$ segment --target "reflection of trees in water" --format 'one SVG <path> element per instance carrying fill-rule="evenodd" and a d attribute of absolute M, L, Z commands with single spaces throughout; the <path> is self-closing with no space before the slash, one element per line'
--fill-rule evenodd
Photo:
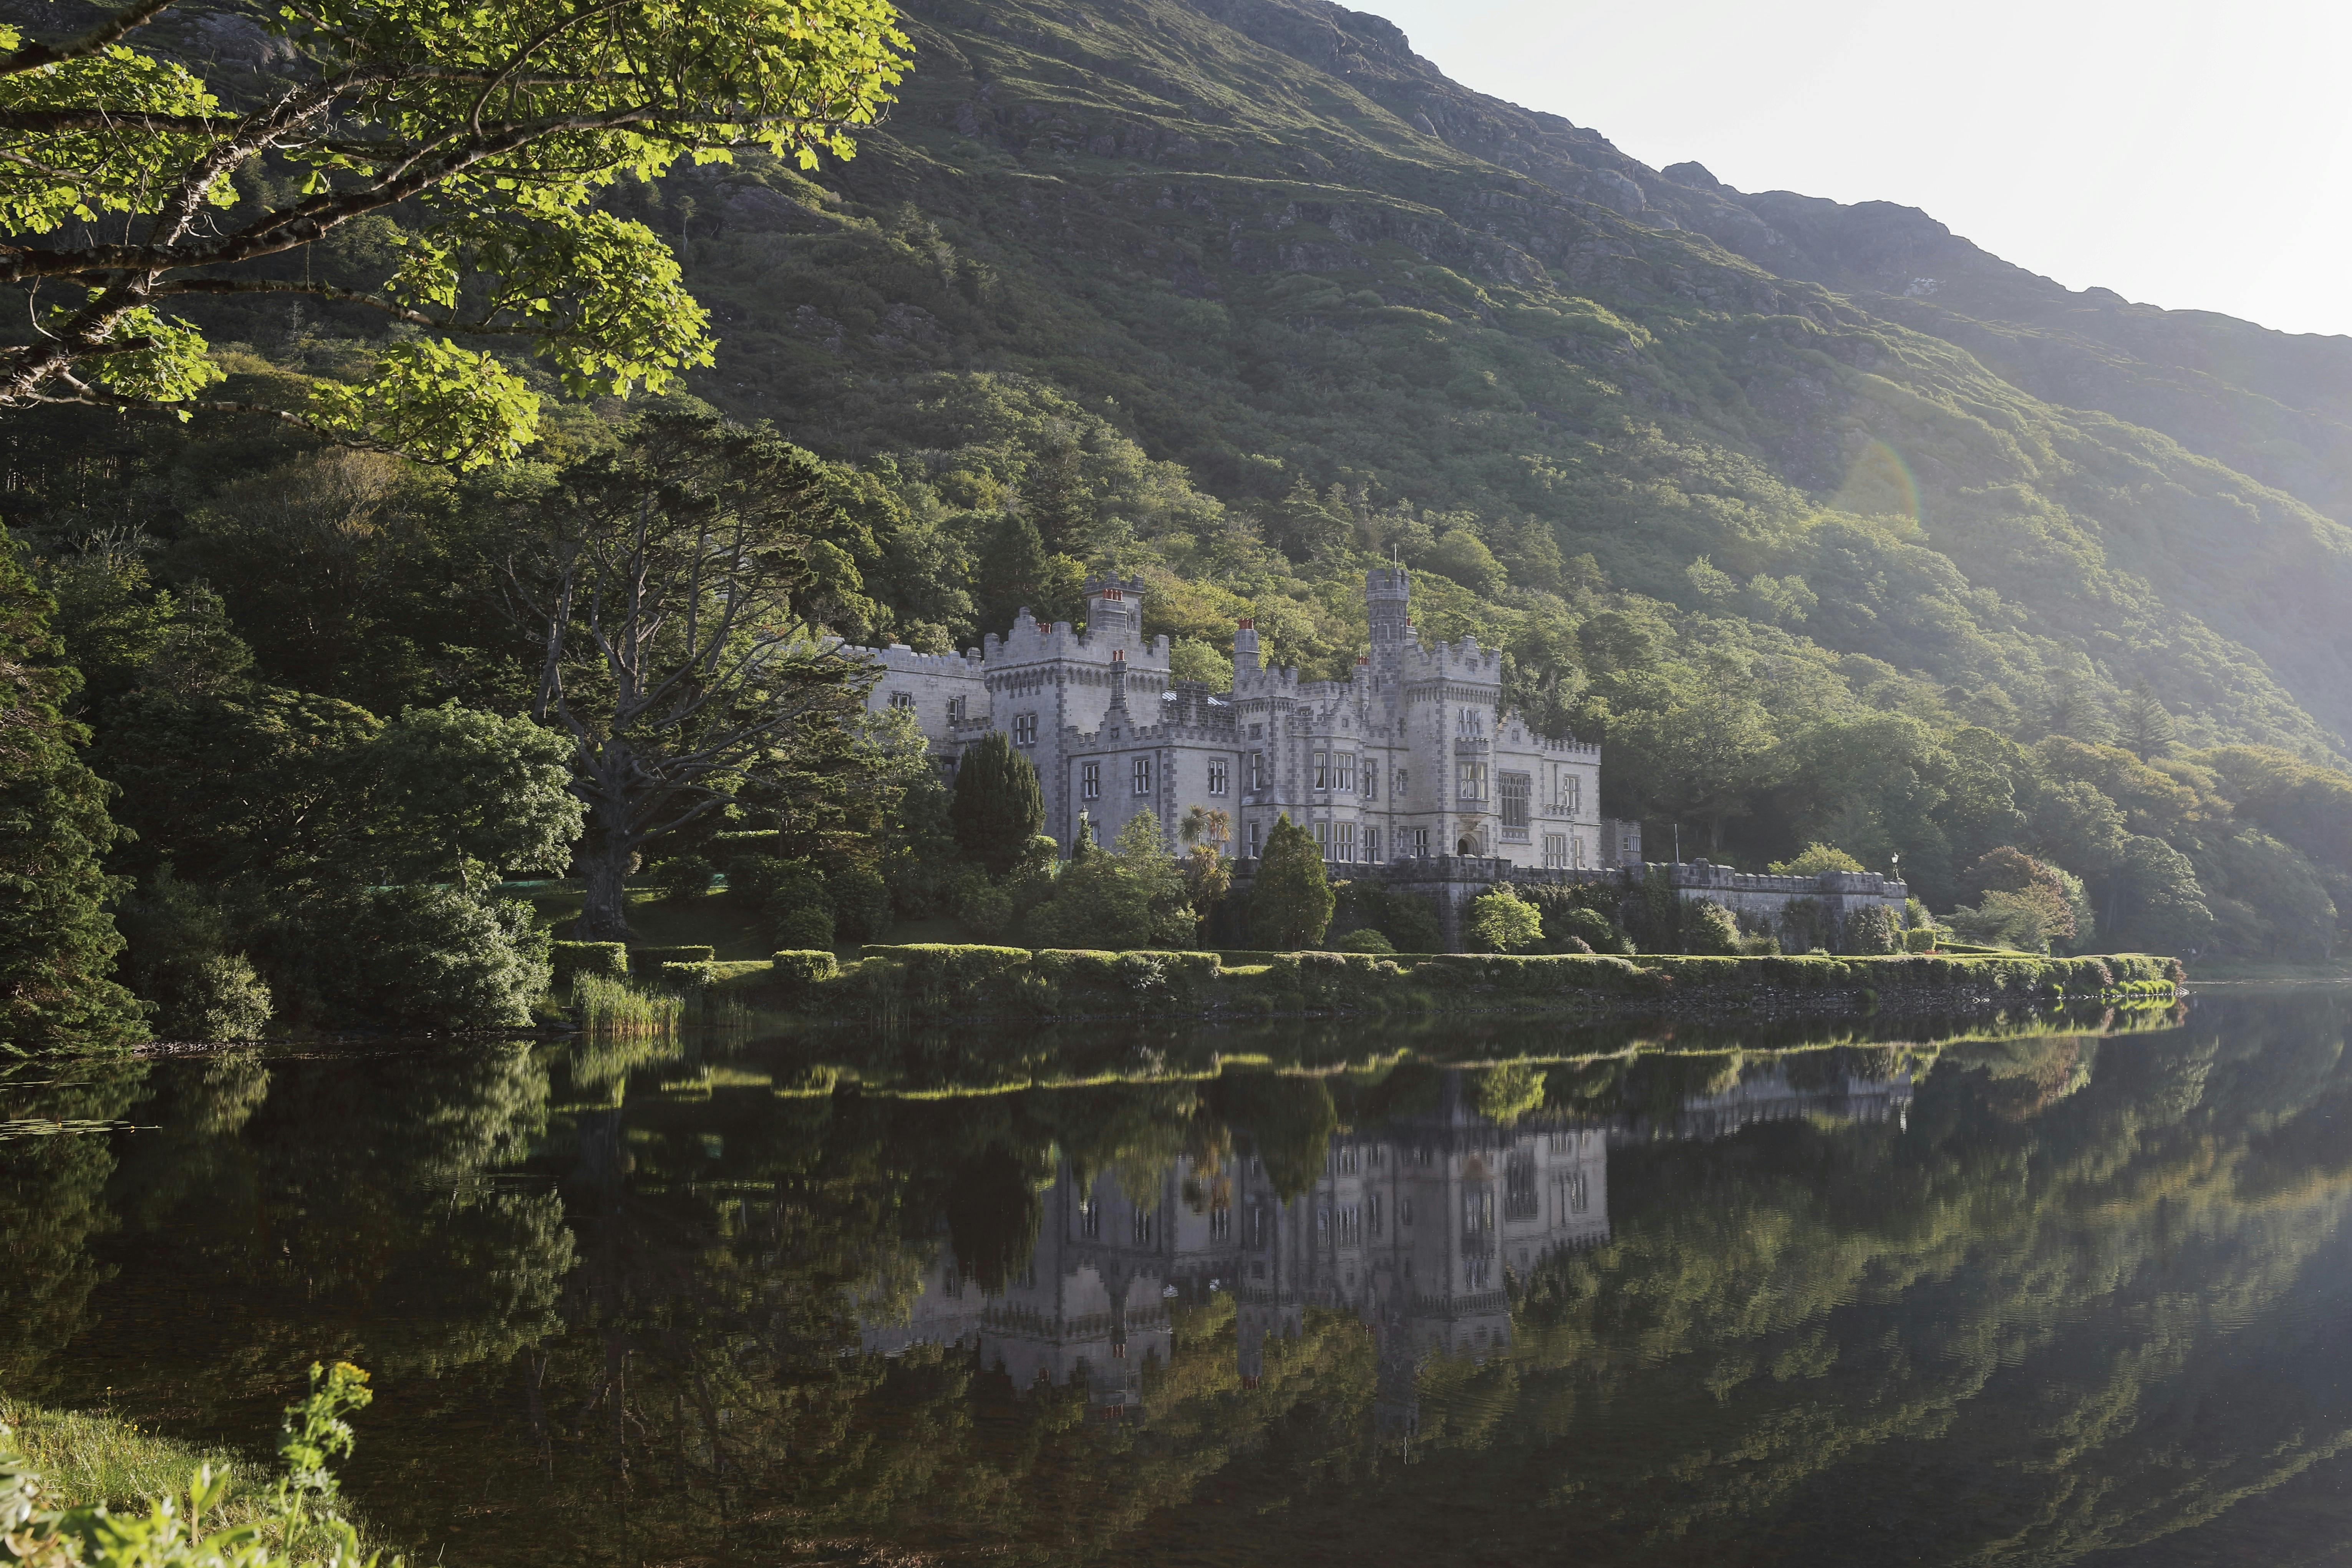
<path fill-rule="evenodd" d="M 1878 1561 L 1888 1539 L 1930 1560 L 2053 1560 L 2144 1539 L 2274 1485 L 2352 1428 L 2325 1374 L 2343 1362 L 2318 1316 L 2291 1312 L 2352 1191 L 2343 1016 L 2316 1003 L 2202 1011 L 2189 1028 L 2082 1049 L 2064 1036 L 1946 1049 L 1901 1119 L 1841 1120 L 1874 1081 L 1929 1056 L 1884 1040 L 1785 1056 L 1728 1051 L 1471 1069 L 1271 1074 L 924 1100 L 776 1094 L 749 1065 L 657 1063 L 629 1099 L 574 1081 L 555 1096 L 528 1054 L 456 1054 L 327 1075 L 300 1063 L 247 1076 L 154 1098 L 155 1142 L 126 1141 L 115 1182 L 58 1165 L 53 1230 L 10 1232 L 65 1269 L 110 1209 L 199 1280 L 247 1277 L 251 1299 L 124 1308 L 107 1327 L 161 1351 L 158 1374 L 193 1389 L 257 1385 L 343 1334 L 389 1370 L 353 1484 L 378 1514 L 415 1513 L 457 1562 L 766 1560 L 796 1542 L 877 1542 L 947 1559 L 1088 1560 L 1138 1552 L 1238 1561 L 1485 1555 L 1499 1561 Z M 1230 1291 L 1181 1296 L 1124 1405 L 1107 1406 L 1087 1374 L 1016 1388 L 963 1342 L 859 1353 L 952 1275 L 975 1301 L 1046 1263 L 1038 1220 L 1071 1186 L 1205 1214 L 1258 1184 L 1303 1194 L 1381 1128 L 1486 1110 L 1522 1119 L 1515 1138 L 1568 1123 L 1611 1130 L 1605 1242 L 1507 1271 L 1509 1344 L 1482 1358 L 1420 1351 L 1377 1309 L 1302 1303 L 1242 1376 L 1244 1304 Z M 51 1326 L 0 1329 L 8 1354 L 58 1337 Z"/>
<path fill-rule="evenodd" d="M 545 1121 L 548 1080 L 530 1052 L 501 1045 L 363 1059 L 265 1065 L 239 1055 L 136 1068 L 150 1092 L 130 1114 L 151 1129 L 119 1139 L 113 1159 L 97 1140 L 76 1140 L 104 1163 L 105 1203 L 125 1217 L 121 1230 L 95 1254 L 136 1275 L 143 1287 L 108 1300 L 103 1321 L 73 1324 L 106 1338 L 76 1352 L 79 1373 L 58 1394 L 87 1401 L 127 1384 L 105 1351 L 135 1346 L 141 1380 L 210 1408 L 240 1408 L 257 1436 L 312 1359 L 344 1355 L 390 1378 L 509 1359 L 520 1347 L 555 1330 L 559 1282 L 571 1265 L 571 1238 L 554 1192 L 499 1189 L 484 1173 L 520 1160 Z"/>
<path fill-rule="evenodd" d="M 1236 1375 L 1231 1296 L 1176 1305 L 1167 1363 L 1150 1367 L 1123 1420 L 1087 1418 L 1084 1379 L 1014 1391 L 957 1349 L 919 1344 L 896 1359 L 844 1357 L 849 1318 L 806 1313 L 784 1334 L 752 1302 L 853 1301 L 863 1322 L 885 1320 L 917 1269 L 946 1246 L 994 1250 L 1017 1273 L 1016 1243 L 988 1239 L 975 1175 L 998 1184 L 1017 1236 L 1054 1151 L 1135 1197 L 1153 1163 L 1214 1148 L 1185 1204 L 1253 1152 L 1296 1191 L 1312 1184 L 1341 1129 L 1433 1108 L 1443 1080 L 1420 1069 L 1325 1079 L 1234 1073 L 1151 1108 L 1118 1087 L 897 1106 L 841 1096 L 805 1153 L 725 1142 L 730 1175 L 774 1180 L 776 1215 L 712 1203 L 689 1226 L 675 1204 L 642 1223 L 684 1253 L 667 1277 L 700 1304 L 668 1303 L 566 1383 L 576 1410 L 608 1391 L 624 1360 L 639 1378 L 631 1417 L 633 1507 L 644 1530 L 696 1534 L 721 1516 L 740 1541 L 849 1533 L 960 1557 L 1019 1541 L 1043 1561 L 1113 1553 L 1139 1529 L 1159 1552 L 1255 1559 L 1483 1550 L 1503 1560 L 1632 1559 L 1672 1542 L 1676 1562 L 1756 1561 L 1759 1522 L 1775 1521 L 1776 1560 L 1836 1560 L 1854 1543 L 1853 1498 L 1880 1498 L 1914 1552 L 2054 1561 L 2169 1529 L 2294 1471 L 2352 1424 L 2336 1409 L 2284 1422 L 2285 1391 L 2248 1376 L 2229 1330 L 2273 1318 L 2341 1220 L 2351 1164 L 2317 1122 L 2352 1086 L 2341 1071 L 2342 1023 L 2305 1012 L 2258 1029 L 2190 1029 L 2084 1050 L 2069 1037 L 1946 1055 L 1909 1108 L 1909 1127 L 1790 1116 L 1725 1139 L 1626 1144 L 1612 1156 L 1612 1240 L 1517 1279 L 1507 1355 L 1408 1359 L 1416 1464 L 1380 1439 L 1399 1373 L 1363 1320 L 1308 1306 L 1293 1339 L 1269 1339 L 1255 1387 Z M 1542 1081 L 1553 1105 L 1671 1135 L 1670 1108 L 1738 1094 L 1765 1072 L 1815 1103 L 1904 1059 L 1876 1045 L 1783 1059 L 1716 1055 L 1551 1068 Z M 1507 1073 L 1461 1084 L 1468 1103 L 1521 1104 L 1526 1086 Z M 656 1148 L 691 1164 L 700 1145 L 683 1134 L 637 1143 L 639 1184 Z M 2230 1420 L 2193 1413 L 2235 1383 Z M 654 1307 L 644 1276 L 621 1296 Z"/>
<path fill-rule="evenodd" d="M 22 1399 L 45 1396 L 55 1374 L 52 1361 L 85 1319 L 90 1294 L 110 1274 L 92 1245 L 119 1223 L 106 1194 L 116 1165 L 113 1141 L 101 1135 L 62 1135 L 0 1139 L 0 1388 Z M 136 1102 L 148 1070 L 143 1063 L 125 1061 L 74 1064 L 18 1063 L 0 1072 L 0 1093 L 7 1108 L 0 1119 L 119 1121 Z"/>

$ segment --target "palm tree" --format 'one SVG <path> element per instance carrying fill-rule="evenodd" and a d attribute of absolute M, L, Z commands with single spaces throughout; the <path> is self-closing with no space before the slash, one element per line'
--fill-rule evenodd
<path fill-rule="evenodd" d="M 1210 911 L 1230 888 L 1230 873 L 1217 847 L 1231 839 L 1231 817 L 1225 810 L 1193 805 L 1177 826 L 1179 837 L 1187 847 L 1182 868 L 1188 894 L 1199 931 L 1204 933 Z"/>
<path fill-rule="evenodd" d="M 1188 847 L 1203 844 L 1213 846 L 1227 842 L 1231 835 L 1231 817 L 1223 808 L 1207 808 L 1196 805 L 1191 808 L 1179 825 L 1179 837 Z"/>

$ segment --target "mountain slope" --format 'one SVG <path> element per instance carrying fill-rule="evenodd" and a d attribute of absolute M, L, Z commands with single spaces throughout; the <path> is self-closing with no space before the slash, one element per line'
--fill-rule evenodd
<path fill-rule="evenodd" d="M 1061 394 L 1081 426 L 1097 418 L 1267 526 L 1297 481 L 1347 488 L 1361 510 L 1463 512 L 1509 565 L 1514 531 L 1548 531 L 1567 556 L 1589 551 L 1612 583 L 1685 607 L 1777 626 L 1836 655 L 1881 660 L 1914 682 L 2032 713 L 2053 681 L 2118 695 L 2145 681 L 2198 740 L 2254 740 L 2333 755 L 2352 726 L 2352 637 L 2336 610 L 2352 588 L 2352 535 L 2334 517 L 2352 496 L 2352 347 L 2072 293 L 1982 254 L 1913 212 L 1729 192 L 1693 164 L 1652 172 L 1588 131 L 1468 92 L 1418 59 L 1388 23 L 1308 0 L 1110 0 L 1090 5 L 922 3 L 909 7 L 919 57 L 897 113 L 855 162 L 808 179 L 776 169 L 712 173 L 663 210 L 725 335 L 709 395 L 845 454 L 1013 437 L 926 428 L 920 406 L 979 374 L 1009 373 Z M 1816 608 L 1771 612 L 1786 578 L 1801 578 Z M 1021 453 L 1008 448 L 997 478 L 1017 484 Z"/>

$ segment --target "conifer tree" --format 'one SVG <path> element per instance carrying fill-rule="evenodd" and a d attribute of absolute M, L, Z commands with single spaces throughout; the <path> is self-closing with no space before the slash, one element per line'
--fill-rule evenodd
<path fill-rule="evenodd" d="M 1009 733 L 995 729 L 965 752 L 958 770 L 949 814 L 958 844 L 992 876 L 1003 876 L 1013 868 L 1030 839 L 1041 831 L 1045 818 L 1042 792 L 1034 766 L 1013 746 Z"/>
<path fill-rule="evenodd" d="M 37 588 L 13 552 L 0 552 L 0 1040 L 21 1048 L 118 1042 L 143 1036 L 138 1003 L 109 974 L 122 945 L 107 905 L 118 889 L 100 861 L 120 835 L 106 810 L 107 784 L 77 754 L 89 738 L 84 727 L 62 716 L 59 705 L 79 687 L 77 674 L 54 663 L 61 651 L 48 626 L 54 603 Z"/>
<path fill-rule="evenodd" d="M 1086 554 L 1095 541 L 1096 497 L 1083 466 L 1083 455 L 1074 437 L 1066 429 L 1055 431 L 1033 458 L 1020 483 L 1023 509 L 1047 551 L 1074 556 Z"/>
<path fill-rule="evenodd" d="M 2137 682 L 2126 695 L 2119 716 L 2123 742 L 2143 763 L 2172 752 L 2177 744 L 2177 733 L 2172 717 L 2145 679 Z"/>
<path fill-rule="evenodd" d="M 1265 846 L 1250 900 L 1250 926 L 1253 941 L 1263 949 L 1282 952 L 1304 950 L 1320 941 L 1330 921 L 1336 901 L 1328 881 L 1321 854 L 1305 830 L 1291 824 L 1286 815 L 1279 817 Z"/>

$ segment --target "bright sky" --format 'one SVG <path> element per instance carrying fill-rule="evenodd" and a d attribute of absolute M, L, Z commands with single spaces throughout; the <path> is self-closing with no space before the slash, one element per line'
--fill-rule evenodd
<path fill-rule="evenodd" d="M 1653 168 L 1694 158 L 1740 191 L 1783 189 L 1849 202 L 1876 199 L 1918 207 L 1987 250 L 2074 289 L 2103 285 L 2136 301 L 2225 312 L 2291 332 L 2352 332 L 2352 5 L 2267 0 L 1973 0 L 1964 5 L 1843 0 L 1348 0 L 1398 23 L 1421 54 L 1468 87 L 1593 128 Z"/>

